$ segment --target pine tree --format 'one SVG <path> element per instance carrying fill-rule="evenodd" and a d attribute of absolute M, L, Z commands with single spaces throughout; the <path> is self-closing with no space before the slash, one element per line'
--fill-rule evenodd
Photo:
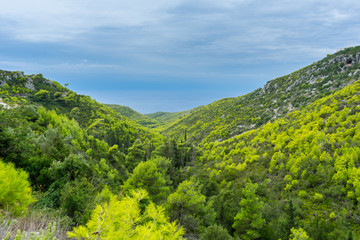
<path fill-rule="evenodd" d="M 263 204 L 259 200 L 256 194 L 256 190 L 258 186 L 255 182 L 255 184 L 248 182 L 242 192 L 243 196 L 242 200 L 240 202 L 241 211 L 236 215 L 235 220 L 233 227 L 236 231 L 236 234 L 242 239 L 249 240 L 259 238 L 260 234 L 259 230 L 262 228 L 265 223 L 265 221 L 262 217 Z"/>

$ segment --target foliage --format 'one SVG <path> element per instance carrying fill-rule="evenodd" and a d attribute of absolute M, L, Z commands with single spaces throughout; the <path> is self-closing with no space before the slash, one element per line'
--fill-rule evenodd
<path fill-rule="evenodd" d="M 185 112 L 171 113 L 156 113 L 138 117 L 157 124 L 156 131 L 163 131 L 165 137 L 132 121 L 106 106 L 86 96 L 80 95 L 40 75 L 26 75 L 21 72 L 0 71 L 0 102 L 6 104 L 0 110 L 0 158 L 9 166 L 18 168 L 17 174 L 27 172 L 32 189 L 37 201 L 31 205 L 35 212 L 54 211 L 71 226 L 83 224 L 72 231 L 75 237 L 100 238 L 99 234 L 108 234 L 104 224 L 97 221 L 99 217 L 109 224 L 113 235 L 123 231 L 141 238 L 144 228 L 154 230 L 149 237 L 159 239 L 162 233 L 171 239 L 170 232 L 177 232 L 180 239 L 184 230 L 188 239 L 229 239 L 233 238 L 274 240 L 294 238 L 300 234 L 314 240 L 359 239 L 360 159 L 360 82 L 355 82 L 360 76 L 360 47 L 346 49 L 291 74 L 268 82 L 264 87 L 244 96 L 219 100 L 209 105 Z M 120 220 L 113 221 L 105 216 L 123 217 L 129 213 L 130 223 Z M 19 178 L 12 177 L 0 184 L 18 184 Z M 23 208 L 18 213 L 28 211 L 25 205 L 12 204 L 14 208 Z M 181 231 L 175 224 L 168 221 L 166 213 L 172 221 L 176 221 L 185 229 Z M 123 114 L 135 114 L 131 109 L 123 108 Z M 120 192 L 134 196 L 115 198 Z M 10 215 L 1 202 L 2 213 Z M 21 233 L 34 231 L 20 227 Z M 41 226 L 44 230 L 52 220 Z M 119 223 L 127 226 L 118 230 Z M 352 64 L 343 64 L 351 58 Z M 149 192 L 148 196 L 143 192 L 142 188 Z M 163 208 L 154 204 L 163 204 Z"/>
<path fill-rule="evenodd" d="M 0 80 L 7 82 L 4 87 L 0 88 L 0 97 L 7 103 L 14 105 L 37 104 L 51 110 L 55 110 L 57 114 L 63 114 L 72 119 L 75 119 L 82 128 L 86 128 L 88 133 L 99 139 L 106 141 L 110 145 L 118 145 L 121 151 L 126 153 L 127 149 L 132 145 L 137 138 L 141 138 L 143 141 L 151 139 L 154 144 L 158 144 L 162 141 L 163 137 L 121 116 L 116 112 L 103 104 L 97 102 L 88 96 L 80 95 L 62 86 L 58 83 L 44 78 L 41 74 L 35 75 L 26 75 L 22 72 L 0 71 Z"/>
<path fill-rule="evenodd" d="M 118 113 L 122 116 L 126 117 L 131 120 L 136 122 L 143 126 L 151 128 L 154 128 L 161 124 L 160 123 L 160 122 L 148 116 L 137 112 L 129 107 L 125 106 L 118 105 L 114 104 L 104 104 L 109 107 Z"/>
<path fill-rule="evenodd" d="M 284 238 L 294 224 L 305 229 L 311 238 L 316 239 L 323 237 L 330 239 L 345 235 L 349 232 L 342 226 L 354 224 L 358 222 L 350 215 L 356 214 L 356 203 L 358 196 L 358 166 L 359 125 L 360 81 L 355 83 L 329 96 L 319 100 L 300 111 L 296 111 L 290 114 L 285 118 L 274 121 L 256 130 L 250 131 L 220 143 L 214 143 L 204 144 L 202 154 L 195 168 L 201 168 L 200 173 L 207 172 L 207 177 L 201 176 L 222 185 L 226 182 L 233 183 L 250 178 L 259 184 L 259 192 L 265 201 L 273 207 L 266 211 L 266 224 L 261 234 L 265 234 L 265 229 L 277 226 L 281 226 L 277 232 L 281 233 L 279 237 L 274 236 L 270 239 Z M 292 199 L 294 206 L 293 214 L 286 213 L 286 205 L 284 199 Z M 314 212 L 318 214 L 317 219 L 311 219 Z M 221 190 L 220 194 L 215 192 L 216 197 L 221 196 Z M 319 238 L 314 238 L 320 233 Z M 347 206 L 345 211 L 343 204 Z M 278 210 L 274 207 L 278 205 Z"/>
<path fill-rule="evenodd" d="M 223 227 L 216 225 L 211 225 L 202 233 L 200 239 L 203 240 L 231 240 L 233 239 L 226 229 L 223 228 Z"/>
<path fill-rule="evenodd" d="M 301 228 L 297 229 L 293 228 L 292 227 L 291 232 L 290 240 L 308 240 L 309 238 L 309 237 L 306 232 L 307 231 L 305 231 Z"/>
<path fill-rule="evenodd" d="M 149 193 L 150 199 L 156 203 L 160 203 L 164 201 L 170 193 L 170 189 L 171 181 L 167 175 L 167 171 L 170 165 L 170 161 L 164 158 L 160 158 L 156 159 L 152 159 L 145 162 L 140 162 L 135 168 L 133 172 L 123 186 L 124 191 L 128 192 L 134 189 L 139 189 L 141 188 L 145 190 Z"/>
<path fill-rule="evenodd" d="M 245 187 L 242 192 L 243 193 L 243 197 L 240 203 L 241 211 L 235 217 L 233 226 L 236 230 L 236 234 L 242 239 L 248 240 L 260 238 L 260 234 L 259 230 L 262 228 L 265 223 L 265 221 L 262 217 L 263 203 L 259 201 L 258 197 L 256 195 L 257 184 L 255 183 L 247 182 Z"/>
<path fill-rule="evenodd" d="M 178 137 L 187 133 L 189 139 L 198 143 L 203 142 L 207 143 L 224 140 L 264 125 L 269 121 L 283 117 L 288 113 L 306 106 L 314 101 L 330 94 L 352 83 L 360 78 L 360 62 L 354 60 L 359 58 L 360 47 L 354 47 L 338 52 L 308 66 L 285 76 L 277 78 L 268 82 L 262 89 L 258 89 L 245 95 L 233 98 L 225 98 L 212 103 L 197 110 L 164 129 L 163 133 L 172 137 Z M 349 58 L 354 59 L 353 64 L 349 67 L 344 65 L 344 61 Z"/>
<path fill-rule="evenodd" d="M 28 181 L 28 174 L 20 169 L 15 169 L 14 165 L 10 163 L 6 164 L 0 160 L 0 208 L 7 211 L 11 211 L 13 214 L 17 215 L 21 214 L 25 212 L 29 204 L 34 203 L 34 199 L 31 195 L 31 190 L 30 185 Z"/>
<path fill-rule="evenodd" d="M 137 139 L 134 143 L 128 150 L 128 154 L 125 159 L 125 163 L 126 167 L 129 172 L 132 172 L 135 167 L 141 162 L 146 160 L 146 155 L 144 147 L 140 139 Z"/>
<path fill-rule="evenodd" d="M 80 239 L 164 239 L 169 239 L 173 240 L 177 239 L 181 239 L 184 232 L 182 228 L 180 228 L 174 223 L 170 223 L 164 214 L 164 208 L 157 206 L 148 199 L 147 192 L 144 190 L 139 190 L 137 191 L 133 191 L 130 196 L 123 197 L 119 200 L 114 196 L 112 196 L 109 202 L 102 205 L 98 205 L 93 212 L 90 221 L 84 226 L 80 226 L 73 229 L 73 232 L 68 232 L 68 237 Z"/>
<path fill-rule="evenodd" d="M 199 183 L 193 180 L 186 180 L 180 184 L 175 192 L 170 195 L 167 200 L 166 208 L 171 217 L 171 220 L 175 220 L 179 222 L 178 223 L 186 228 L 189 234 L 196 234 L 200 231 L 202 227 L 208 226 L 214 223 L 215 213 L 212 208 L 211 203 L 206 203 L 206 198 L 200 191 L 201 185 L 200 187 Z"/>

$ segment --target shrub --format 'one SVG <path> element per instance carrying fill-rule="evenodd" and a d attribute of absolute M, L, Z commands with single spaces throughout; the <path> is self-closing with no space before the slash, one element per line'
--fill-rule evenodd
<path fill-rule="evenodd" d="M 34 198 L 31 195 L 31 190 L 30 185 L 28 181 L 28 175 L 25 171 L 15 169 L 14 165 L 10 163 L 9 164 L 3 163 L 0 159 L 0 208 L 4 209 L 11 212 L 15 215 L 19 215 L 25 212 L 26 208 L 30 203 L 34 202 Z"/>
<path fill-rule="evenodd" d="M 97 205 L 96 209 L 92 213 L 91 219 L 89 221 L 85 226 L 79 226 L 73 229 L 73 232 L 68 232 L 68 238 L 85 239 L 119 239 L 120 236 L 123 239 L 169 239 L 173 240 L 182 239 L 184 231 L 174 223 L 170 223 L 164 213 L 164 209 L 160 206 L 157 206 L 149 200 L 147 192 L 144 190 L 139 190 L 131 192 L 131 196 L 124 197 L 119 200 L 114 196 L 112 196 L 109 202 L 101 205 Z"/>

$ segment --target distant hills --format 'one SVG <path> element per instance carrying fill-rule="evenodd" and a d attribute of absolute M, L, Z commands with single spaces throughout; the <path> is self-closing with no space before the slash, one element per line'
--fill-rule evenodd
<path fill-rule="evenodd" d="M 182 118 L 191 113 L 203 107 L 201 106 L 189 110 L 177 112 L 158 112 L 147 114 L 142 114 L 137 112 L 129 107 L 120 105 L 112 104 L 104 104 L 109 107 L 121 115 L 126 117 L 133 121 L 138 123 L 143 126 L 155 129 L 155 130 L 159 131 L 178 121 Z"/>

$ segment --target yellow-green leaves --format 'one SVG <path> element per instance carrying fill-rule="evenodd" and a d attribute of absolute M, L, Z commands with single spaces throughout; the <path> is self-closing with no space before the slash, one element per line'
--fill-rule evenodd
<path fill-rule="evenodd" d="M 98 205 L 93 212 L 90 221 L 84 226 L 75 227 L 72 232 L 68 232 L 68 238 L 85 239 L 89 240 L 92 239 L 126 239 L 130 240 L 135 239 L 141 239 L 158 240 L 156 239 L 173 240 L 181 239 L 184 233 L 183 229 L 179 227 L 174 223 L 170 223 L 164 213 L 164 209 L 149 201 L 147 192 L 144 190 L 140 190 L 136 191 L 132 191 L 131 196 L 122 197 L 119 201 L 115 196 L 112 196 L 109 202 L 102 205 Z"/>
<path fill-rule="evenodd" d="M 31 195 L 31 190 L 30 185 L 28 181 L 28 174 L 21 170 L 17 170 L 12 164 L 5 164 L 0 159 L 0 207 L 15 214 L 15 215 L 19 215 L 25 212 L 27 207 L 30 203 L 34 202 L 34 198 Z"/>

